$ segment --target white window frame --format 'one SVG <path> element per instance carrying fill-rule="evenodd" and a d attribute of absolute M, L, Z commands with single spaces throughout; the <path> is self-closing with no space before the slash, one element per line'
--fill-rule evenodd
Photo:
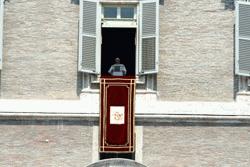
<path fill-rule="evenodd" d="M 2 69 L 3 55 L 3 22 L 4 16 L 3 18 L 4 14 L 4 0 L 1 0 L 0 9 L 0 70 Z"/>
<path fill-rule="evenodd" d="M 109 20 L 109 19 L 112 20 L 120 20 L 118 19 L 125 20 L 135 20 L 137 17 L 137 12 L 136 8 L 137 10 L 136 6 L 138 6 L 133 4 L 128 4 L 124 5 L 123 3 L 123 5 L 115 4 L 103 4 L 102 7 L 102 19 Z M 113 7 L 117 9 L 117 17 L 115 18 L 105 18 L 104 15 L 104 8 L 106 7 Z M 134 17 L 132 18 L 121 18 L 121 8 L 123 8 L 124 7 L 130 7 L 134 9 Z"/>
<path fill-rule="evenodd" d="M 90 88 L 90 84 L 99 83 L 99 79 L 101 70 L 101 41 L 102 43 L 101 31 L 102 27 L 119 28 L 136 28 L 135 40 L 136 44 L 135 67 L 135 74 L 138 80 L 137 84 L 138 83 L 147 85 L 149 83 L 153 83 L 154 77 L 158 71 L 159 51 L 159 0 L 152 0 L 130 1 L 113 1 L 91 0 L 86 0 L 88 1 L 97 2 L 99 6 L 100 11 L 98 13 L 96 17 L 98 18 L 96 23 L 97 27 L 97 31 L 96 35 L 98 39 L 96 39 L 96 43 L 98 50 L 96 56 L 96 68 L 100 68 L 96 72 L 83 70 L 79 69 L 80 72 L 84 72 L 82 74 L 84 79 L 83 83 L 85 83 L 83 88 Z M 155 24 L 156 31 L 149 36 L 155 37 L 155 54 L 156 52 L 155 59 L 155 66 L 153 70 L 144 71 L 142 72 L 141 44 L 142 40 L 141 41 L 142 29 L 142 16 L 141 12 L 142 8 L 142 3 L 150 3 L 153 2 L 156 4 L 156 8 L 153 10 L 156 10 L 156 26 Z M 119 10 L 116 18 L 104 18 L 104 13 L 103 7 L 116 7 L 118 8 L 125 7 L 128 6 L 134 7 L 134 19 L 128 18 L 120 18 L 119 15 Z M 82 20 L 83 22 L 82 15 L 83 11 L 82 10 L 82 0 L 80 0 L 80 11 L 79 30 L 83 29 L 82 28 Z M 79 54 L 81 55 L 82 44 L 82 40 L 79 34 Z M 82 59 L 78 62 L 82 63 Z M 78 57 L 81 59 L 81 56 Z M 79 63 L 79 67 L 81 67 L 80 65 Z M 143 79 L 143 81 L 140 80 Z M 147 87 L 148 90 L 148 85 Z"/>
<path fill-rule="evenodd" d="M 140 58 L 139 59 L 140 53 L 140 30 L 141 32 L 140 27 L 140 4 L 137 4 L 136 11 L 137 13 L 136 18 L 137 16 L 136 20 L 137 18 L 136 34 L 136 55 L 135 70 L 136 70 L 135 72 L 136 76 L 139 76 L 140 62 L 139 64 Z"/>
<path fill-rule="evenodd" d="M 139 3 L 133 3 L 125 2 L 128 4 L 116 4 L 112 3 L 112 4 L 107 3 L 103 3 L 102 6 L 102 17 L 101 15 L 102 21 L 102 27 L 119 28 L 135 28 L 136 30 L 135 39 L 135 43 L 137 47 L 135 49 L 135 75 L 139 75 L 139 49 L 140 51 L 139 32 L 140 25 L 139 23 L 140 17 L 139 13 L 140 7 Z M 116 7 L 120 9 L 121 7 L 125 7 L 128 6 L 134 7 L 134 18 L 132 19 L 124 19 L 119 17 L 121 16 L 117 16 L 117 18 L 104 18 L 104 7 Z M 119 15 L 120 11 L 119 10 L 117 15 Z"/>
<path fill-rule="evenodd" d="M 102 6 L 101 19 L 102 17 L 102 27 L 123 28 L 121 27 L 132 28 L 137 28 L 137 4 L 132 3 L 131 5 L 129 2 L 126 4 L 111 4 L 103 3 Z M 122 6 L 123 7 L 133 7 L 134 9 L 134 17 L 132 18 L 121 18 L 120 14 Z M 117 8 L 117 17 L 115 18 L 104 18 L 104 8 L 107 7 L 113 7 Z"/>

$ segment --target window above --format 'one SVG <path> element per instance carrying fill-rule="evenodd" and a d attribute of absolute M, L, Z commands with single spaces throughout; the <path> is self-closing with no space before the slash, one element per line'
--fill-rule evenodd
<path fill-rule="evenodd" d="M 102 9 L 102 19 L 106 20 L 111 19 L 117 20 L 121 19 L 125 19 L 134 20 L 136 19 L 136 6 L 129 5 L 119 6 L 112 5 L 108 6 L 104 5 Z"/>
<path fill-rule="evenodd" d="M 134 18 L 134 8 L 132 7 L 122 7 L 121 10 L 121 14 L 120 12 L 121 18 Z"/>
<path fill-rule="evenodd" d="M 117 18 L 117 8 L 115 7 L 105 7 L 104 6 L 103 11 L 104 18 Z"/>

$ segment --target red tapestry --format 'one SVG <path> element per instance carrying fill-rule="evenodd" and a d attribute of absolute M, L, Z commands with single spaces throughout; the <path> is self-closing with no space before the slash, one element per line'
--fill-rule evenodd
<path fill-rule="evenodd" d="M 100 152 L 134 152 L 134 108 L 135 86 L 135 78 L 129 77 L 102 77 L 100 87 L 101 108 L 100 117 Z"/>

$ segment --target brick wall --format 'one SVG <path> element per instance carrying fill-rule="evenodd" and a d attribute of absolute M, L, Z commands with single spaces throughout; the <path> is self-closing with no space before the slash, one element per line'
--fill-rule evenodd
<path fill-rule="evenodd" d="M 56 0 L 52 1 L 24 0 L 13 0 L 5 2 L 4 32 L 4 45 L 3 68 L 1 75 L 1 98 L 19 98 L 28 99 L 32 98 L 41 99 L 73 99 L 78 98 L 77 91 L 80 90 L 80 80 L 77 73 L 78 22 L 79 5 L 77 5 L 76 0 Z M 186 100 L 213 101 L 232 101 L 234 96 L 233 71 L 233 61 L 234 57 L 233 42 L 234 11 L 227 8 L 225 3 L 220 0 L 182 1 L 167 0 L 160 7 L 160 65 L 157 83 L 157 87 L 160 100 L 167 100 L 182 101 Z"/>
<path fill-rule="evenodd" d="M 249 127 L 239 126 L 198 126 L 194 122 L 195 126 L 168 126 L 170 125 L 162 126 L 144 126 L 143 141 L 143 164 L 150 167 L 187 166 L 197 167 L 204 166 L 210 167 L 235 166 L 247 167 L 250 163 L 249 156 L 249 147 L 250 143 L 248 139 L 250 137 L 248 132 Z"/>
<path fill-rule="evenodd" d="M 79 5 L 74 4 L 74 2 L 69 0 L 28 0 L 11 0 L 5 2 L 4 31 L 4 46 L 3 67 L 1 77 L 1 98 L 15 98 L 28 99 L 32 98 L 39 99 L 73 99 L 77 98 L 77 65 L 78 27 Z"/>
<path fill-rule="evenodd" d="M 172 100 L 181 101 L 185 100 L 212 101 L 233 101 L 233 73 L 234 49 L 234 11 L 226 8 L 226 4 L 219 0 L 183 1 L 167 0 L 164 5 L 160 7 L 160 61 L 158 79 L 158 85 L 159 96 L 161 100 Z"/>
<path fill-rule="evenodd" d="M 77 167 L 85 167 L 92 162 L 92 133 L 92 129 L 91 122 L 78 121 L 48 120 L 25 120 L 21 121 L 19 120 L 15 121 L 6 119 L 7 120 L 1 120 L 0 129 L 1 134 L 0 139 L 4 144 L 1 143 L 0 158 L 0 167 L 24 167 L 31 166 L 42 167 L 46 166 L 53 167 L 68 167 L 72 166 Z"/>

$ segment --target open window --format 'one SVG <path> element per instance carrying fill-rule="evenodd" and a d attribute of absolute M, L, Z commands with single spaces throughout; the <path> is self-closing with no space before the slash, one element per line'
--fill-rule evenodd
<path fill-rule="evenodd" d="M 236 47 L 235 70 L 236 74 L 239 75 L 239 90 L 242 91 L 249 91 L 250 83 L 249 79 L 250 75 L 250 24 L 250 2 L 244 1 L 237 1 L 236 4 L 236 14 L 235 35 L 235 49 Z"/>
<path fill-rule="evenodd" d="M 136 6 L 134 3 L 124 4 L 112 4 L 108 3 L 102 4 L 101 29 L 101 35 L 102 39 L 101 44 L 101 76 L 109 75 L 108 72 L 111 65 L 115 63 L 115 58 L 120 57 L 121 63 L 125 65 L 127 72 L 126 76 L 135 76 L 136 72 L 135 68 L 136 56 L 136 42 L 137 42 L 136 38 L 137 24 L 136 26 L 137 17 L 136 13 L 137 13 Z"/>
<path fill-rule="evenodd" d="M 101 74 L 102 76 L 109 75 L 108 71 L 111 66 L 111 65 L 115 63 L 115 58 L 118 57 L 120 58 L 122 64 L 124 64 L 126 68 L 128 77 L 129 76 L 135 76 L 135 70 L 136 50 L 135 39 L 136 29 L 134 28 L 109 28 L 106 27 L 102 28 L 102 37 L 101 58 Z"/>
<path fill-rule="evenodd" d="M 79 71 L 83 72 L 84 84 L 85 85 L 91 85 L 91 83 L 98 83 L 98 76 L 103 75 L 107 75 L 108 68 L 114 63 L 114 57 L 121 57 L 121 63 L 125 64 L 129 75 L 135 75 L 139 78 L 137 83 L 141 85 L 136 88 L 144 89 L 148 88 L 146 83 L 150 83 L 150 89 L 155 90 L 156 74 L 158 72 L 159 40 L 159 0 L 142 0 L 137 2 L 124 0 L 120 2 L 104 2 L 96 0 L 80 0 L 80 12 L 79 35 Z M 85 83 L 90 82 L 89 84 Z"/>

